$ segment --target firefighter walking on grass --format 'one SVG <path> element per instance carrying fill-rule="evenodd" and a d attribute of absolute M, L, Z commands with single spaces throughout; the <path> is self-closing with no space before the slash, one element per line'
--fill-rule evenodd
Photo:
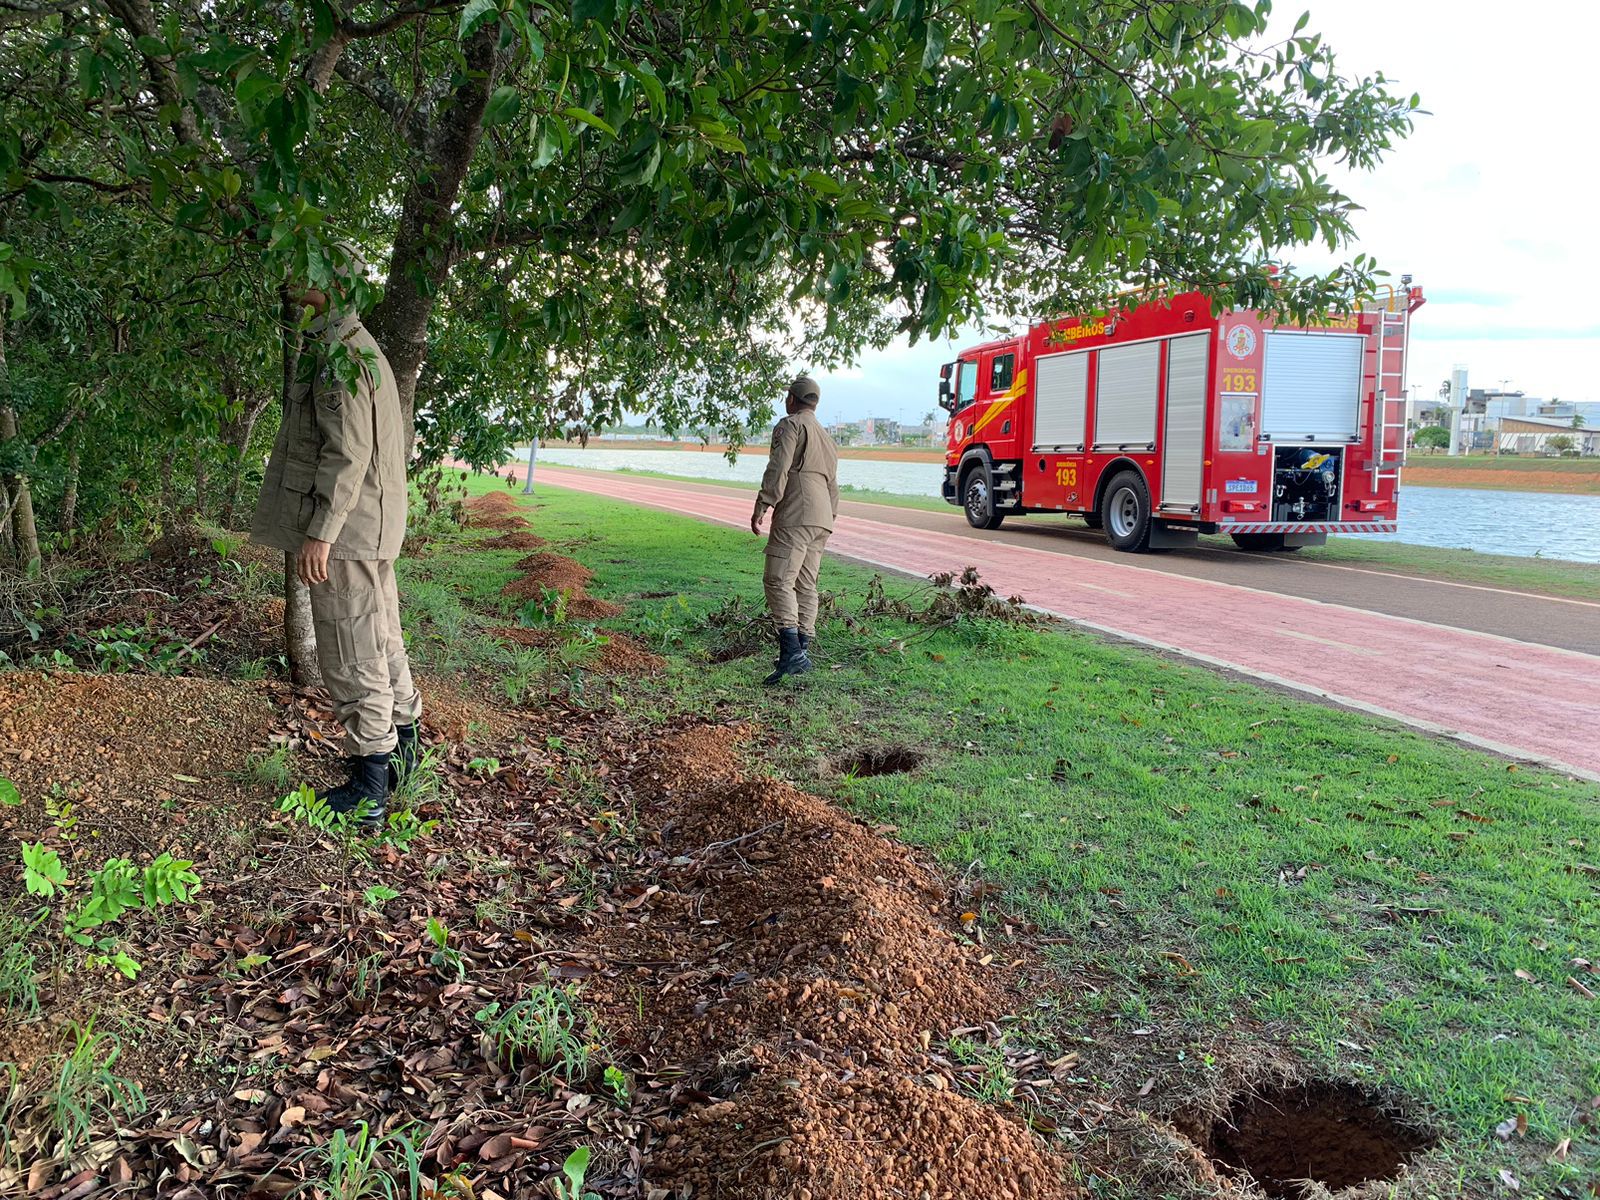
<path fill-rule="evenodd" d="M 412 440 L 388 361 L 347 300 L 311 287 L 298 287 L 290 298 L 314 311 L 297 377 L 287 394 L 282 423 L 267 466 L 251 532 L 252 540 L 292 554 L 292 568 L 309 589 L 318 661 L 335 713 L 345 729 L 350 778 L 323 797 L 336 812 L 362 811 L 365 823 L 380 824 L 398 776 L 416 764 L 421 699 L 412 679 L 402 637 L 394 565 L 404 539 L 408 500 L 406 465 Z M 364 267 L 354 249 L 341 245 L 338 270 L 346 282 L 359 276 Z M 341 342 L 348 352 L 334 355 Z"/>
<path fill-rule="evenodd" d="M 832 530 L 838 507 L 837 446 L 815 416 L 821 393 L 815 381 L 802 374 L 790 386 L 786 400 L 787 415 L 774 428 L 770 455 L 750 523 L 752 532 L 759 535 L 763 517 L 769 508 L 773 514 L 765 553 L 764 586 L 768 607 L 778 628 L 779 656 L 766 684 L 775 684 L 785 675 L 806 673 L 812 666 L 808 651 L 814 637 L 818 604 L 817 583 L 822 552 Z"/>

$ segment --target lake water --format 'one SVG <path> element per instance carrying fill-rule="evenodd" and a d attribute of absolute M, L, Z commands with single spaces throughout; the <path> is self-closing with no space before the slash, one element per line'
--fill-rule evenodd
<path fill-rule="evenodd" d="M 1447 548 L 1464 548 L 1486 553 L 1541 557 L 1600 563 L 1600 496 L 1446 488 L 1402 487 L 1399 534 L 1360 536 Z M 767 460 L 760 450 L 743 454 L 731 465 L 720 453 L 691 451 L 541 448 L 537 462 L 605 470 L 635 469 L 711 480 L 758 482 Z M 939 497 L 942 470 L 940 464 L 880 460 L 840 459 L 839 483 L 854 488 L 909 495 Z M 526 461 L 526 448 L 518 456 Z"/>

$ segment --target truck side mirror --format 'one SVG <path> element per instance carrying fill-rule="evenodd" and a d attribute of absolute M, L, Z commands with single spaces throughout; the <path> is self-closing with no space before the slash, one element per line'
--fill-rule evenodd
<path fill-rule="evenodd" d="M 948 383 L 953 371 L 953 364 L 949 363 L 941 364 L 940 373 L 940 379 Z"/>
<path fill-rule="evenodd" d="M 953 393 L 949 380 L 941 379 L 938 396 L 938 406 L 947 411 L 954 412 Z"/>

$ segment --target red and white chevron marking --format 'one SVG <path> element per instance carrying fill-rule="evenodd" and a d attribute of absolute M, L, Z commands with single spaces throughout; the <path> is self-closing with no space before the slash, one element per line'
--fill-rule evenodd
<path fill-rule="evenodd" d="M 1342 534 L 1391 533 L 1398 532 L 1397 521 L 1380 522 L 1321 522 L 1313 523 L 1291 522 L 1241 523 L 1226 522 L 1219 526 L 1219 532 L 1230 533 L 1319 533 Z"/>

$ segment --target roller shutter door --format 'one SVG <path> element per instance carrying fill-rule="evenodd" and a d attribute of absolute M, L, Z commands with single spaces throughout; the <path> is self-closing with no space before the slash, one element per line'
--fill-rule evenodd
<path fill-rule="evenodd" d="M 1094 442 L 1096 448 L 1145 447 L 1155 443 L 1158 411 L 1158 367 L 1162 341 L 1148 341 L 1127 346 L 1103 349 L 1098 352 Z"/>
<path fill-rule="evenodd" d="M 1262 434 L 1275 440 L 1356 441 L 1358 434 L 1364 339 L 1361 335 L 1347 335 L 1270 332 L 1265 334 L 1262 407 Z"/>
<path fill-rule="evenodd" d="M 1035 380 L 1033 449 L 1038 450 L 1064 449 L 1073 451 L 1082 450 L 1085 439 L 1088 351 L 1042 357 L 1035 360 Z"/>

